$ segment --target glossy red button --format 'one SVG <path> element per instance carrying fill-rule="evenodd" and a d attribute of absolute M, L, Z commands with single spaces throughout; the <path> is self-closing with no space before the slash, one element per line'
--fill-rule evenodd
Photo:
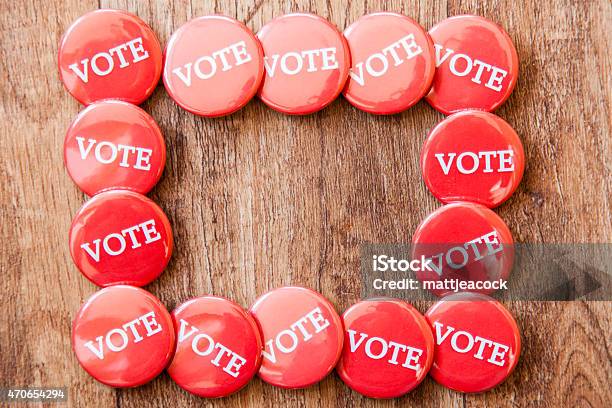
<path fill-rule="evenodd" d="M 519 64 L 516 50 L 509 36 L 502 27 L 486 19 L 478 16 L 465 15 L 448 18 L 435 26 L 429 31 L 435 47 L 437 68 L 430 93 L 426 98 L 432 107 L 445 114 L 449 114 L 466 109 L 478 109 L 488 111 L 493 111 L 506 101 L 516 85 Z"/>
<path fill-rule="evenodd" d="M 425 287 L 438 297 L 453 291 L 450 287 L 452 281 L 474 285 L 461 289 L 483 293 L 490 293 L 498 289 L 500 280 L 506 281 L 513 267 L 514 251 L 512 235 L 503 220 L 491 210 L 479 204 L 461 202 L 446 205 L 431 213 L 418 227 L 413 237 L 413 259 L 431 259 L 429 265 L 430 271 L 422 269 L 415 273 L 420 282 L 426 282 L 433 287 Z"/>
<path fill-rule="evenodd" d="M 164 83 L 168 93 L 178 105 L 190 112 L 202 116 L 213 117 L 231 114 L 246 105 L 256 93 L 263 77 L 263 51 L 259 42 L 252 32 L 242 23 L 229 17 L 213 15 L 196 18 L 181 26 L 171 37 L 165 51 Z"/>
<path fill-rule="evenodd" d="M 151 95 L 159 80 L 162 68 L 162 54 L 160 45 L 154 33 L 146 23 L 136 16 L 122 10 L 103 9 L 93 11 L 82 16 L 71 25 L 63 36 L 59 46 L 58 66 L 62 82 L 71 95 L 84 105 L 104 99 L 117 99 L 136 104 L 140 104 Z"/>
<path fill-rule="evenodd" d="M 342 317 L 346 332 L 343 353 L 336 370 L 342 380 L 352 389 L 366 396 L 374 398 L 391 398 L 398 397 L 410 391 L 419 385 L 425 377 L 432 363 L 434 354 L 434 345 L 431 331 L 424 317 L 413 307 L 404 301 L 393 299 L 372 299 L 359 302 L 348 309 Z"/>
<path fill-rule="evenodd" d="M 119 101 L 105 101 L 92 104 L 79 113 L 68 130 L 64 142 L 64 160 L 68 173 L 81 190 L 90 196 L 108 189 L 126 189 L 145 194 L 157 183 L 164 169 L 166 157 L 166 149 L 162 134 L 154 119 L 143 110 L 134 105 Z"/>
<path fill-rule="evenodd" d="M 333 370 L 342 352 L 343 338 L 342 323 L 333 306 L 320 294 L 309 289 L 298 287 L 283 287 L 269 292 L 258 299 L 251 308 L 250 312 L 258 322 L 263 337 L 264 347 L 262 364 L 258 374 L 265 382 L 284 388 L 302 388 L 317 383 Z"/>
<path fill-rule="evenodd" d="M 266 24 L 257 35 L 261 42 L 264 50 L 264 58 L 265 76 L 258 95 L 265 104 L 278 111 L 289 114 L 309 114 L 322 109 L 332 102 L 340 93 L 346 82 L 350 65 L 350 56 L 348 46 L 345 39 L 335 26 L 321 17 L 305 13 L 295 13 L 281 16 Z"/>
<path fill-rule="evenodd" d="M 453 114 L 438 124 L 430 133 L 421 152 L 421 167 L 424 180 L 430 191 L 442 202 L 467 201 L 479 203 L 491 208 L 498 206 L 509 198 L 517 188 L 523 175 L 525 160 L 522 144 L 517 134 L 507 122 L 495 115 L 487 112 L 471 110 Z"/>
<path fill-rule="evenodd" d="M 352 63 L 348 81 L 343 93 L 347 100 L 356 107 L 365 111 L 377 114 L 392 114 L 400 112 L 414 105 L 429 91 L 435 71 L 435 63 L 433 43 L 425 30 L 415 21 L 405 16 L 395 13 L 381 12 L 363 16 L 344 31 L 349 46 Z"/>
<path fill-rule="evenodd" d="M 436 344 L 434 361 L 429 374 L 439 383 L 453 390 L 464 392 L 481 392 L 486 391 L 500 384 L 511 374 L 519 359 L 521 345 L 519 329 L 512 315 L 502 304 L 484 294 L 460 293 L 445 297 L 431 307 L 426 314 L 426 318 L 431 326 Z"/>
<path fill-rule="evenodd" d="M 175 355 L 171 364 L 168 368 L 168 373 L 177 384 L 187 391 L 202 397 L 214 398 L 227 396 L 245 386 L 258 371 L 261 361 L 262 342 L 257 324 L 253 318 L 236 303 L 220 297 L 204 296 L 187 301 L 175 309 L 172 314 L 178 342 Z"/>
<path fill-rule="evenodd" d="M 80 364 L 89 374 L 102 383 L 115 387 L 133 387 L 147 383 L 161 373 L 171 360 L 175 345 L 175 335 L 171 317 L 162 303 L 150 293 L 142 289 L 130 286 L 120 285 L 102 289 L 94 294 L 84 303 L 74 319 L 72 329 L 72 343 L 73 349 Z"/>
<path fill-rule="evenodd" d="M 127 284 L 137 286 L 144 286 L 158 277 L 167 265 L 173 249 L 172 231 L 168 220 L 164 213 L 153 201 L 137 193 L 123 190 L 113 190 L 98 194 L 84 204 L 73 220 L 70 232 L 70 249 L 73 260 L 84 275 L 95 284 L 102 287 L 118 284 Z"/>

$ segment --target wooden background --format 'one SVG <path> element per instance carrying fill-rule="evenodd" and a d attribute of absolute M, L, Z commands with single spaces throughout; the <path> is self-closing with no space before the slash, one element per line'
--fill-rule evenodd
<path fill-rule="evenodd" d="M 65 173 L 62 158 L 63 134 L 81 107 L 61 86 L 56 69 L 57 44 L 63 31 L 81 14 L 101 6 L 128 9 L 150 23 L 164 45 L 172 31 L 191 18 L 212 13 L 223 13 L 243 21 L 255 31 L 275 16 L 292 11 L 310 11 L 328 18 L 342 30 L 364 13 L 382 10 L 398 11 L 412 17 L 428 28 L 448 16 L 472 12 L 502 23 L 515 42 L 521 62 L 520 80 L 510 100 L 497 112 L 521 134 L 527 154 L 527 171 L 518 192 L 498 210 L 519 242 L 612 242 L 611 197 L 611 39 L 612 7 L 610 1 L 454 1 L 434 0 L 381 2 L 377 1 L 176 1 L 172 2 L 55 0 L 1 1 L 0 106 L 1 247 L 0 254 L 0 386 L 68 386 L 70 404 L 123 407 L 188 405 L 267 406 L 475 406 L 612 407 L 612 327 L 610 302 L 516 302 L 508 305 L 523 331 L 524 351 L 516 371 L 501 387 L 481 395 L 464 395 L 447 390 L 428 379 L 416 390 L 403 398 L 384 402 L 366 399 L 348 389 L 334 374 L 307 390 L 286 391 L 264 384 L 258 378 L 235 396 L 215 401 L 199 399 L 180 390 L 165 373 L 145 387 L 118 391 L 98 384 L 79 367 L 70 347 L 70 323 L 80 304 L 97 289 L 82 277 L 70 259 L 67 241 L 71 219 L 85 199 Z M 341 311 L 360 299 L 359 248 L 363 242 L 406 242 L 420 221 L 439 205 L 421 182 L 417 160 L 426 132 L 443 117 L 423 102 L 402 114 L 380 118 L 356 110 L 341 98 L 320 113 L 304 117 L 284 117 L 255 100 L 237 114 L 219 119 L 201 119 L 176 107 L 161 85 L 143 107 L 156 118 L 164 132 L 169 152 L 165 176 L 150 195 L 167 212 L 175 232 L 176 250 L 167 271 L 149 287 L 170 309 L 192 296 L 210 293 L 230 297 L 246 307 L 268 289 L 288 284 L 304 285 L 322 292 Z M 423 313 L 429 304 L 422 302 L 416 305 Z"/>

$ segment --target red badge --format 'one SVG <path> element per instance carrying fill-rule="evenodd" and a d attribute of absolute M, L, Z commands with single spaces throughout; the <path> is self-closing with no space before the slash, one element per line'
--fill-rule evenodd
<path fill-rule="evenodd" d="M 393 299 L 373 299 L 359 302 L 348 309 L 343 316 L 344 327 L 346 331 L 342 356 L 337 367 L 337 371 L 342 380 L 352 389 L 366 396 L 374 398 L 395 398 L 407 393 L 419 385 L 425 377 L 433 361 L 434 349 L 432 333 L 424 317 L 413 307 L 404 301 Z"/>
<path fill-rule="evenodd" d="M 195 18 L 182 26 L 171 36 L 165 51 L 164 83 L 168 93 L 178 105 L 190 112 L 202 116 L 213 117 L 231 114 L 246 105 L 256 93 L 263 77 L 263 51 L 259 42 L 252 32 L 241 22 L 225 16 L 214 15 Z"/>
<path fill-rule="evenodd" d="M 172 316 L 176 330 L 177 348 L 172 362 L 168 369 L 168 373 L 177 384 L 187 391 L 202 397 L 213 398 L 226 396 L 244 387 L 258 371 L 261 360 L 262 343 L 257 325 L 254 319 L 236 303 L 220 297 L 206 296 L 187 301 L 173 311 Z"/>
<path fill-rule="evenodd" d="M 64 35 L 59 46 L 58 65 L 62 82 L 71 95 L 84 105 L 104 99 L 117 99 L 136 104 L 140 104 L 151 95 L 159 80 L 162 68 L 162 54 L 160 45 L 154 33 L 148 25 L 135 15 L 119 10 L 103 9 L 90 12 L 77 19 L 68 29 Z"/>
<path fill-rule="evenodd" d="M 462 392 L 481 392 L 486 391 L 502 383 L 511 373 L 517 364 L 520 353 L 520 334 L 516 323 L 509 311 L 500 303 L 484 294 L 460 293 L 447 296 L 431 307 L 425 315 L 434 334 L 436 348 L 434 361 L 429 374 L 439 383 L 451 389 Z"/>
<path fill-rule="evenodd" d="M 145 194 L 157 183 L 163 171 L 166 158 L 166 147 L 160 130 L 151 116 L 137 106 L 119 101 L 106 101 L 92 104 L 79 113 L 68 130 L 64 142 L 64 161 L 69 174 L 82 191 L 91 196 L 102 191 L 116 188 L 130 190 Z"/>
<path fill-rule="evenodd" d="M 343 339 L 342 323 L 333 306 L 321 295 L 309 289 L 297 287 L 282 287 L 260 297 L 251 308 L 250 312 L 258 322 L 261 330 L 264 344 L 263 357 L 259 375 L 266 382 L 284 388 L 302 388 L 315 384 L 332 371 L 338 360 L 342 351 Z"/>
<path fill-rule="evenodd" d="M 428 268 L 422 268 L 415 274 L 426 288 L 439 297 L 455 290 L 489 293 L 504 287 L 513 265 L 514 255 L 513 240 L 510 232 L 504 221 L 491 210 L 479 204 L 465 203 L 454 203 L 443 206 L 429 215 L 418 227 L 413 237 L 413 259 L 423 259 Z"/>
<path fill-rule="evenodd" d="M 321 17 L 312 14 L 296 13 L 278 17 L 267 24 L 259 31 L 258 35 L 264 50 L 265 77 L 258 94 L 262 101 L 275 110 L 289 114 L 309 114 L 322 109 L 332 102 L 340 93 L 347 79 L 350 66 L 350 56 L 348 46 L 345 39 L 335 26 Z"/>
<path fill-rule="evenodd" d="M 365 111 L 377 114 L 392 114 L 400 112 L 414 105 L 429 91 L 435 71 L 435 63 L 433 43 L 425 30 L 415 21 L 405 16 L 394 13 L 381 12 L 367 15 L 362 17 L 345 30 L 344 34 L 349 45 L 352 63 L 348 81 L 343 93 L 347 100 L 356 107 Z"/>
<path fill-rule="evenodd" d="M 421 152 L 421 167 L 424 180 L 430 191 L 442 202 L 467 201 L 479 203 L 491 208 L 498 206 L 510 197 L 517 187 L 523 175 L 525 159 L 522 144 L 517 134 L 508 123 L 494 114 L 472 110 L 454 114 L 442 121 L 430 133 Z"/>
<path fill-rule="evenodd" d="M 137 193 L 123 190 L 114 190 L 98 194 L 84 204 L 75 217 L 70 230 L 70 249 L 73 260 L 84 275 L 95 284 L 103 287 L 118 284 L 127 284 L 137 286 L 144 286 L 158 277 L 167 265 L 173 249 L 172 232 L 168 219 L 163 212 L 153 201 Z"/>
<path fill-rule="evenodd" d="M 434 43 L 437 68 L 432 87 L 427 100 L 435 109 L 447 115 L 464 109 L 478 109 L 488 111 L 493 111 L 506 101 L 514 89 L 518 76 L 518 58 L 516 50 L 508 34 L 498 25 L 484 18 L 477 16 L 465 15 L 447 18 L 428 31 Z"/>
<path fill-rule="evenodd" d="M 115 387 L 134 387 L 147 383 L 161 373 L 171 360 L 175 345 L 175 335 L 171 317 L 162 303 L 150 293 L 142 289 L 130 286 L 120 285 L 102 289 L 90 297 L 83 305 L 74 319 L 72 329 L 72 345 L 77 358 L 82 367 L 97 380 L 107 385 Z"/>

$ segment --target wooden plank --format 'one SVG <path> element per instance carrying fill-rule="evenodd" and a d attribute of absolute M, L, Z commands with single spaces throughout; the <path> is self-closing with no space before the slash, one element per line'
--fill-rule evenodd
<path fill-rule="evenodd" d="M 95 383 L 78 365 L 70 348 L 70 322 L 80 303 L 97 289 L 81 277 L 68 255 L 67 234 L 71 219 L 85 199 L 66 175 L 62 161 L 62 143 L 65 130 L 80 107 L 62 88 L 56 70 L 56 47 L 62 32 L 82 13 L 100 6 L 128 9 L 149 22 L 164 44 L 172 32 L 191 17 L 218 12 L 238 18 L 255 31 L 272 18 L 290 11 L 310 11 L 326 17 L 342 29 L 367 12 L 382 10 L 398 11 L 414 18 L 428 28 L 448 15 L 476 13 L 501 23 L 514 39 L 521 61 L 521 77 L 512 98 L 497 112 L 517 128 L 527 152 L 527 169 L 524 181 L 513 198 L 498 210 L 520 242 L 612 242 L 610 152 L 611 31 L 612 8 L 607 0 L 583 2 L 531 0 L 518 5 L 512 1 L 307 1 L 260 0 L 239 2 L 178 0 L 173 2 L 30 0 L 15 8 L 7 2 L 0 3 L 2 104 L 0 111 L 1 232 L 5 240 L 0 256 L 0 301 L 4 306 L 0 327 L 0 385 L 68 386 L 71 405 L 164 406 L 193 404 L 239 406 L 492 406 L 612 406 L 610 302 L 517 302 L 509 305 L 523 331 L 524 353 L 515 374 L 502 386 L 482 395 L 466 396 L 444 389 L 429 379 L 409 396 L 389 402 L 361 398 L 333 375 L 307 390 L 284 391 L 255 380 L 243 391 L 224 400 L 200 400 L 180 390 L 165 374 L 144 387 L 117 391 Z M 148 288 L 171 308 L 191 296 L 212 293 L 233 298 L 245 307 L 266 290 L 286 284 L 306 285 L 322 292 L 341 311 L 360 298 L 359 245 L 365 242 L 405 242 L 424 216 L 439 206 L 421 182 L 417 160 L 426 132 L 443 117 L 423 102 L 398 116 L 376 117 L 356 110 L 340 99 L 320 113 L 305 117 L 285 117 L 254 101 L 235 115 L 218 119 L 201 119 L 179 109 L 160 86 L 143 107 L 157 119 L 166 137 L 169 156 L 164 178 L 150 196 L 164 208 L 173 224 L 177 248 L 167 272 Z M 429 304 L 421 302 L 415 305 L 424 312 Z"/>

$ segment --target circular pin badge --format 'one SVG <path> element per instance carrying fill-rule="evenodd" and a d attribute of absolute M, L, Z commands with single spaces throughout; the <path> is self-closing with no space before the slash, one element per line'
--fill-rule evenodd
<path fill-rule="evenodd" d="M 412 259 L 419 260 L 421 267 L 415 274 L 423 286 L 437 296 L 442 296 L 454 291 L 468 291 L 488 294 L 505 287 L 513 265 L 514 251 L 512 235 L 503 220 L 490 209 L 478 204 L 461 202 L 446 205 L 433 212 L 418 226 L 413 238 Z"/>
<path fill-rule="evenodd" d="M 109 100 L 92 104 L 79 113 L 68 130 L 64 142 L 64 160 L 69 175 L 81 190 L 90 196 L 109 189 L 125 189 L 144 194 L 151 190 L 160 178 L 164 168 L 166 159 L 166 149 L 161 131 L 152 117 L 139 107 L 125 102 Z"/>
<path fill-rule="evenodd" d="M 238 110 L 248 103 L 256 93 L 263 77 L 263 51 L 259 42 L 252 32 L 242 23 L 229 17 L 217 15 L 196 18 L 184 24 L 171 37 L 166 48 L 163 80 L 168 93 L 176 103 L 184 109 L 194 114 L 209 117 L 215 117 L 230 114 Z"/>
<path fill-rule="evenodd" d="M 70 94 L 83 104 L 87 105 L 93 102 L 105 99 L 116 99 L 139 105 L 151 95 L 159 80 L 162 68 L 162 53 L 160 45 L 154 33 L 146 23 L 136 16 L 125 11 L 109 9 L 102 9 L 90 12 L 82 16 L 71 25 L 61 39 L 58 55 L 58 66 L 62 82 Z"/>
<path fill-rule="evenodd" d="M 447 18 L 428 31 L 434 43 L 437 67 L 431 90 L 426 99 L 435 109 L 446 115 L 466 109 L 477 109 L 487 111 L 494 111 L 508 99 L 517 82 L 519 65 L 517 52 L 508 34 L 498 25 L 482 17 L 469 15 Z"/>
<path fill-rule="evenodd" d="M 202 397 L 212 398 L 223 397 L 237 391 L 248 383 L 257 372 L 261 362 L 262 342 L 257 324 L 253 318 L 236 303 L 220 297 L 204 296 L 187 301 L 175 309 L 172 314 L 177 338 L 177 348 L 168 372 L 172 379 L 181 387 L 189 392 Z"/>
<path fill-rule="evenodd" d="M 374 114 L 392 114 L 400 112 L 414 105 L 429 91 L 435 72 L 435 63 L 433 43 L 427 32 L 415 21 L 401 14 L 381 12 L 363 16 L 344 31 L 344 35 L 348 42 L 352 63 L 347 84 L 343 92 L 347 100 L 357 108 Z"/>
<path fill-rule="evenodd" d="M 119 284 L 143 286 L 157 278 L 165 268 L 170 258 L 173 247 L 172 232 L 168 219 L 160 208 L 151 200 L 140 194 L 123 190 L 113 190 L 98 194 L 84 204 L 73 220 L 70 232 L 69 246 L 73 260 L 85 277 L 95 284 L 102 287 Z"/>
<path fill-rule="evenodd" d="M 517 188 L 523 175 L 525 160 L 522 144 L 517 134 L 507 122 L 495 115 L 487 112 L 471 110 L 457 113 L 448 117 L 438 124 L 430 133 L 421 152 L 421 167 L 424 180 L 430 191 L 443 203 L 462 201 L 475 202 L 493 208 L 507 200 Z"/>
<path fill-rule="evenodd" d="M 336 27 L 322 17 L 305 13 L 293 13 L 276 18 L 264 26 L 257 35 L 263 47 L 265 75 L 258 96 L 269 107 L 283 113 L 301 115 L 308 114 L 321 110 L 332 102 L 341 92 L 346 82 L 350 65 L 350 56 L 348 44 Z"/>
<path fill-rule="evenodd" d="M 119 285 L 102 289 L 94 294 L 84 303 L 74 319 L 72 327 L 72 345 L 78 361 L 85 370 L 99 382 L 114 387 L 134 387 L 147 383 L 161 373 L 171 360 L 175 345 L 175 335 L 172 320 L 164 305 L 152 294 L 142 289 L 130 286 Z"/>
<path fill-rule="evenodd" d="M 436 344 L 435 358 L 430 373 L 434 380 L 446 387 L 457 391 L 469 393 L 484 392 L 500 384 L 511 374 L 519 359 L 521 345 L 519 329 L 510 312 L 499 302 L 485 295 L 470 293 L 457 293 L 443 298 L 429 309 L 425 316 L 429 323 L 433 332 Z"/>
<path fill-rule="evenodd" d="M 403 301 L 395 299 L 370 299 L 358 303 L 349 308 L 342 316 L 345 331 L 344 348 L 342 356 L 336 369 L 341 379 L 352 389 L 366 396 L 374 398 L 393 398 L 398 397 L 412 390 L 422 382 L 430 368 L 434 355 L 434 344 L 432 334 L 426 320 L 414 307 Z"/>
<path fill-rule="evenodd" d="M 269 292 L 258 299 L 251 308 L 250 312 L 259 324 L 264 344 L 262 364 L 259 373 L 261 379 L 273 385 L 287 389 L 304 388 L 320 381 L 333 370 L 341 354 L 344 338 L 341 321 L 333 306 L 320 294 L 309 289 L 298 287 L 282 287 Z"/>

